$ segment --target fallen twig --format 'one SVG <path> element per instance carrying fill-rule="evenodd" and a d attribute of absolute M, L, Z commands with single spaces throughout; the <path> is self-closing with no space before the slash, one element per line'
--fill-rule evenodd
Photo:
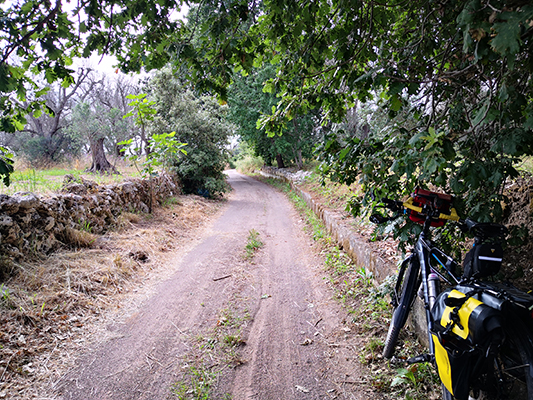
<path fill-rule="evenodd" d="M 0 376 L 0 381 L 3 381 L 5 375 L 11 361 L 15 355 L 17 353 L 13 353 L 7 363 L 3 373 L 1 377 Z"/>
<path fill-rule="evenodd" d="M 230 273 L 229 275 L 221 276 L 223 277 L 213 278 L 213 281 L 217 281 L 222 280 L 228 278 L 232 276 Z"/>

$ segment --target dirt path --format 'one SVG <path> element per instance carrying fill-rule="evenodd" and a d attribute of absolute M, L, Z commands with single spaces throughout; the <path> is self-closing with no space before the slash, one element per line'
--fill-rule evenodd
<path fill-rule="evenodd" d="M 199 336 L 208 334 L 215 327 L 225 323 L 227 314 L 238 315 L 240 342 L 235 364 L 222 369 L 212 399 L 258 400 L 320 399 L 368 399 L 371 395 L 358 388 L 360 379 L 357 360 L 358 339 L 343 330 L 344 314 L 338 304 L 331 301 L 331 294 L 324 283 L 321 268 L 308 238 L 302 231 L 302 223 L 284 196 L 263 183 L 230 171 L 229 180 L 234 189 L 226 209 L 198 245 L 185 254 L 177 254 L 174 261 L 177 267 L 174 275 L 160 284 L 152 297 L 122 323 L 108 326 L 113 334 L 111 338 L 92 349 L 77 360 L 75 367 L 57 383 L 57 394 L 63 399 L 121 399 L 161 399 L 174 398 L 170 388 L 182 378 L 187 359 L 196 349 Z M 258 231 L 264 246 L 251 260 L 243 257 L 248 235 L 251 229 Z"/>

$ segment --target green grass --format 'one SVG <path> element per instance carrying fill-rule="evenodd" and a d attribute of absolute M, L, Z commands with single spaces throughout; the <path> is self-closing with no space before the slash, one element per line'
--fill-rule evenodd
<path fill-rule="evenodd" d="M 65 175 L 73 175 L 77 180 L 82 177 L 85 179 L 90 180 L 102 185 L 121 182 L 127 177 L 135 177 L 139 174 L 131 171 L 127 171 L 120 175 L 111 175 L 89 174 L 84 172 L 84 170 L 76 169 L 53 168 L 44 170 L 28 169 L 17 169 L 11 176 L 11 182 L 9 186 L 0 185 L 0 193 L 10 195 L 19 192 L 30 192 L 38 194 L 47 194 L 59 192 L 63 186 L 63 180 Z"/>
<path fill-rule="evenodd" d="M 515 164 L 515 168 L 519 171 L 522 171 L 527 173 L 533 175 L 533 157 L 524 157 L 521 162 L 516 165 Z"/>
<path fill-rule="evenodd" d="M 178 400 L 188 400 L 192 399 L 197 400 L 209 400 L 210 398 L 211 387 L 216 383 L 216 374 L 207 370 L 206 368 L 201 368 L 199 369 L 193 366 L 189 369 L 186 381 L 174 384 L 171 390 L 172 394 L 175 395 Z"/>
<path fill-rule="evenodd" d="M 263 159 L 261 157 L 247 156 L 234 162 L 235 166 L 238 171 L 242 173 L 252 173 L 255 171 L 259 170 L 263 167 L 264 163 Z"/>
<path fill-rule="evenodd" d="M 249 235 L 247 239 L 247 242 L 245 246 L 245 251 L 246 253 L 245 258 L 249 260 L 252 259 L 255 254 L 258 250 L 264 246 L 264 243 L 261 241 L 259 233 L 254 229 L 253 229 L 249 231 Z"/>
<path fill-rule="evenodd" d="M 242 299 L 238 298 L 228 303 L 227 307 L 218 311 L 218 318 L 214 326 L 198 335 L 191 344 L 194 351 L 186 355 L 181 366 L 181 373 L 178 381 L 174 383 L 170 389 L 171 399 L 186 400 L 211 400 L 215 399 L 230 400 L 232 396 L 226 393 L 220 394 L 216 392 L 221 390 L 217 386 L 224 370 L 228 368 L 234 368 L 244 362 L 241 358 L 240 349 L 244 342 L 242 338 L 244 328 L 251 317 L 246 306 L 241 303 Z"/>

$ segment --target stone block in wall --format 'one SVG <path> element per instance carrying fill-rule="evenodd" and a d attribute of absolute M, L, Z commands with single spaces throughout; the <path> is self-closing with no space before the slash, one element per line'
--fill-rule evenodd
<path fill-rule="evenodd" d="M 70 237 L 66 232 L 70 230 L 77 230 L 90 228 L 93 233 L 103 233 L 117 222 L 117 217 L 125 211 L 149 212 L 148 204 L 151 195 L 155 200 L 154 205 L 165 200 L 170 196 L 181 193 L 173 178 L 163 175 L 154 178 L 152 183 L 138 179 L 111 185 L 103 186 L 87 180 L 78 181 L 72 176 L 65 179 L 66 185 L 62 192 L 51 196 L 39 196 L 32 193 L 17 193 L 12 196 L 0 195 L 0 256 L 19 258 L 32 252 L 47 252 L 55 250 Z"/>

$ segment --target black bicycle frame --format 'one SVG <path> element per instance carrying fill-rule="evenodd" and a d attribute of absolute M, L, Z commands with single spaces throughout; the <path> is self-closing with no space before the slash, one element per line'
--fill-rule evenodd
<path fill-rule="evenodd" d="M 435 273 L 440 277 L 447 281 L 445 277 L 431 266 L 430 257 L 437 252 L 448 260 L 445 265 L 438 257 L 435 257 L 440 264 L 445 268 L 447 272 L 457 284 L 458 280 L 449 268 L 452 266 L 453 259 L 434 246 L 430 238 L 430 226 L 431 220 L 429 217 L 425 222 L 424 227 L 417 240 L 414 251 L 418 259 L 421 277 L 421 283 L 423 291 L 423 298 L 427 324 L 430 355 L 434 357 L 434 345 L 431 334 L 434 330 L 434 322 L 431 314 L 431 310 L 434 304 L 434 298 L 430 297 L 429 288 L 430 283 L 428 278 L 430 273 Z M 436 295 L 438 295 L 438 289 L 434 288 Z"/>

